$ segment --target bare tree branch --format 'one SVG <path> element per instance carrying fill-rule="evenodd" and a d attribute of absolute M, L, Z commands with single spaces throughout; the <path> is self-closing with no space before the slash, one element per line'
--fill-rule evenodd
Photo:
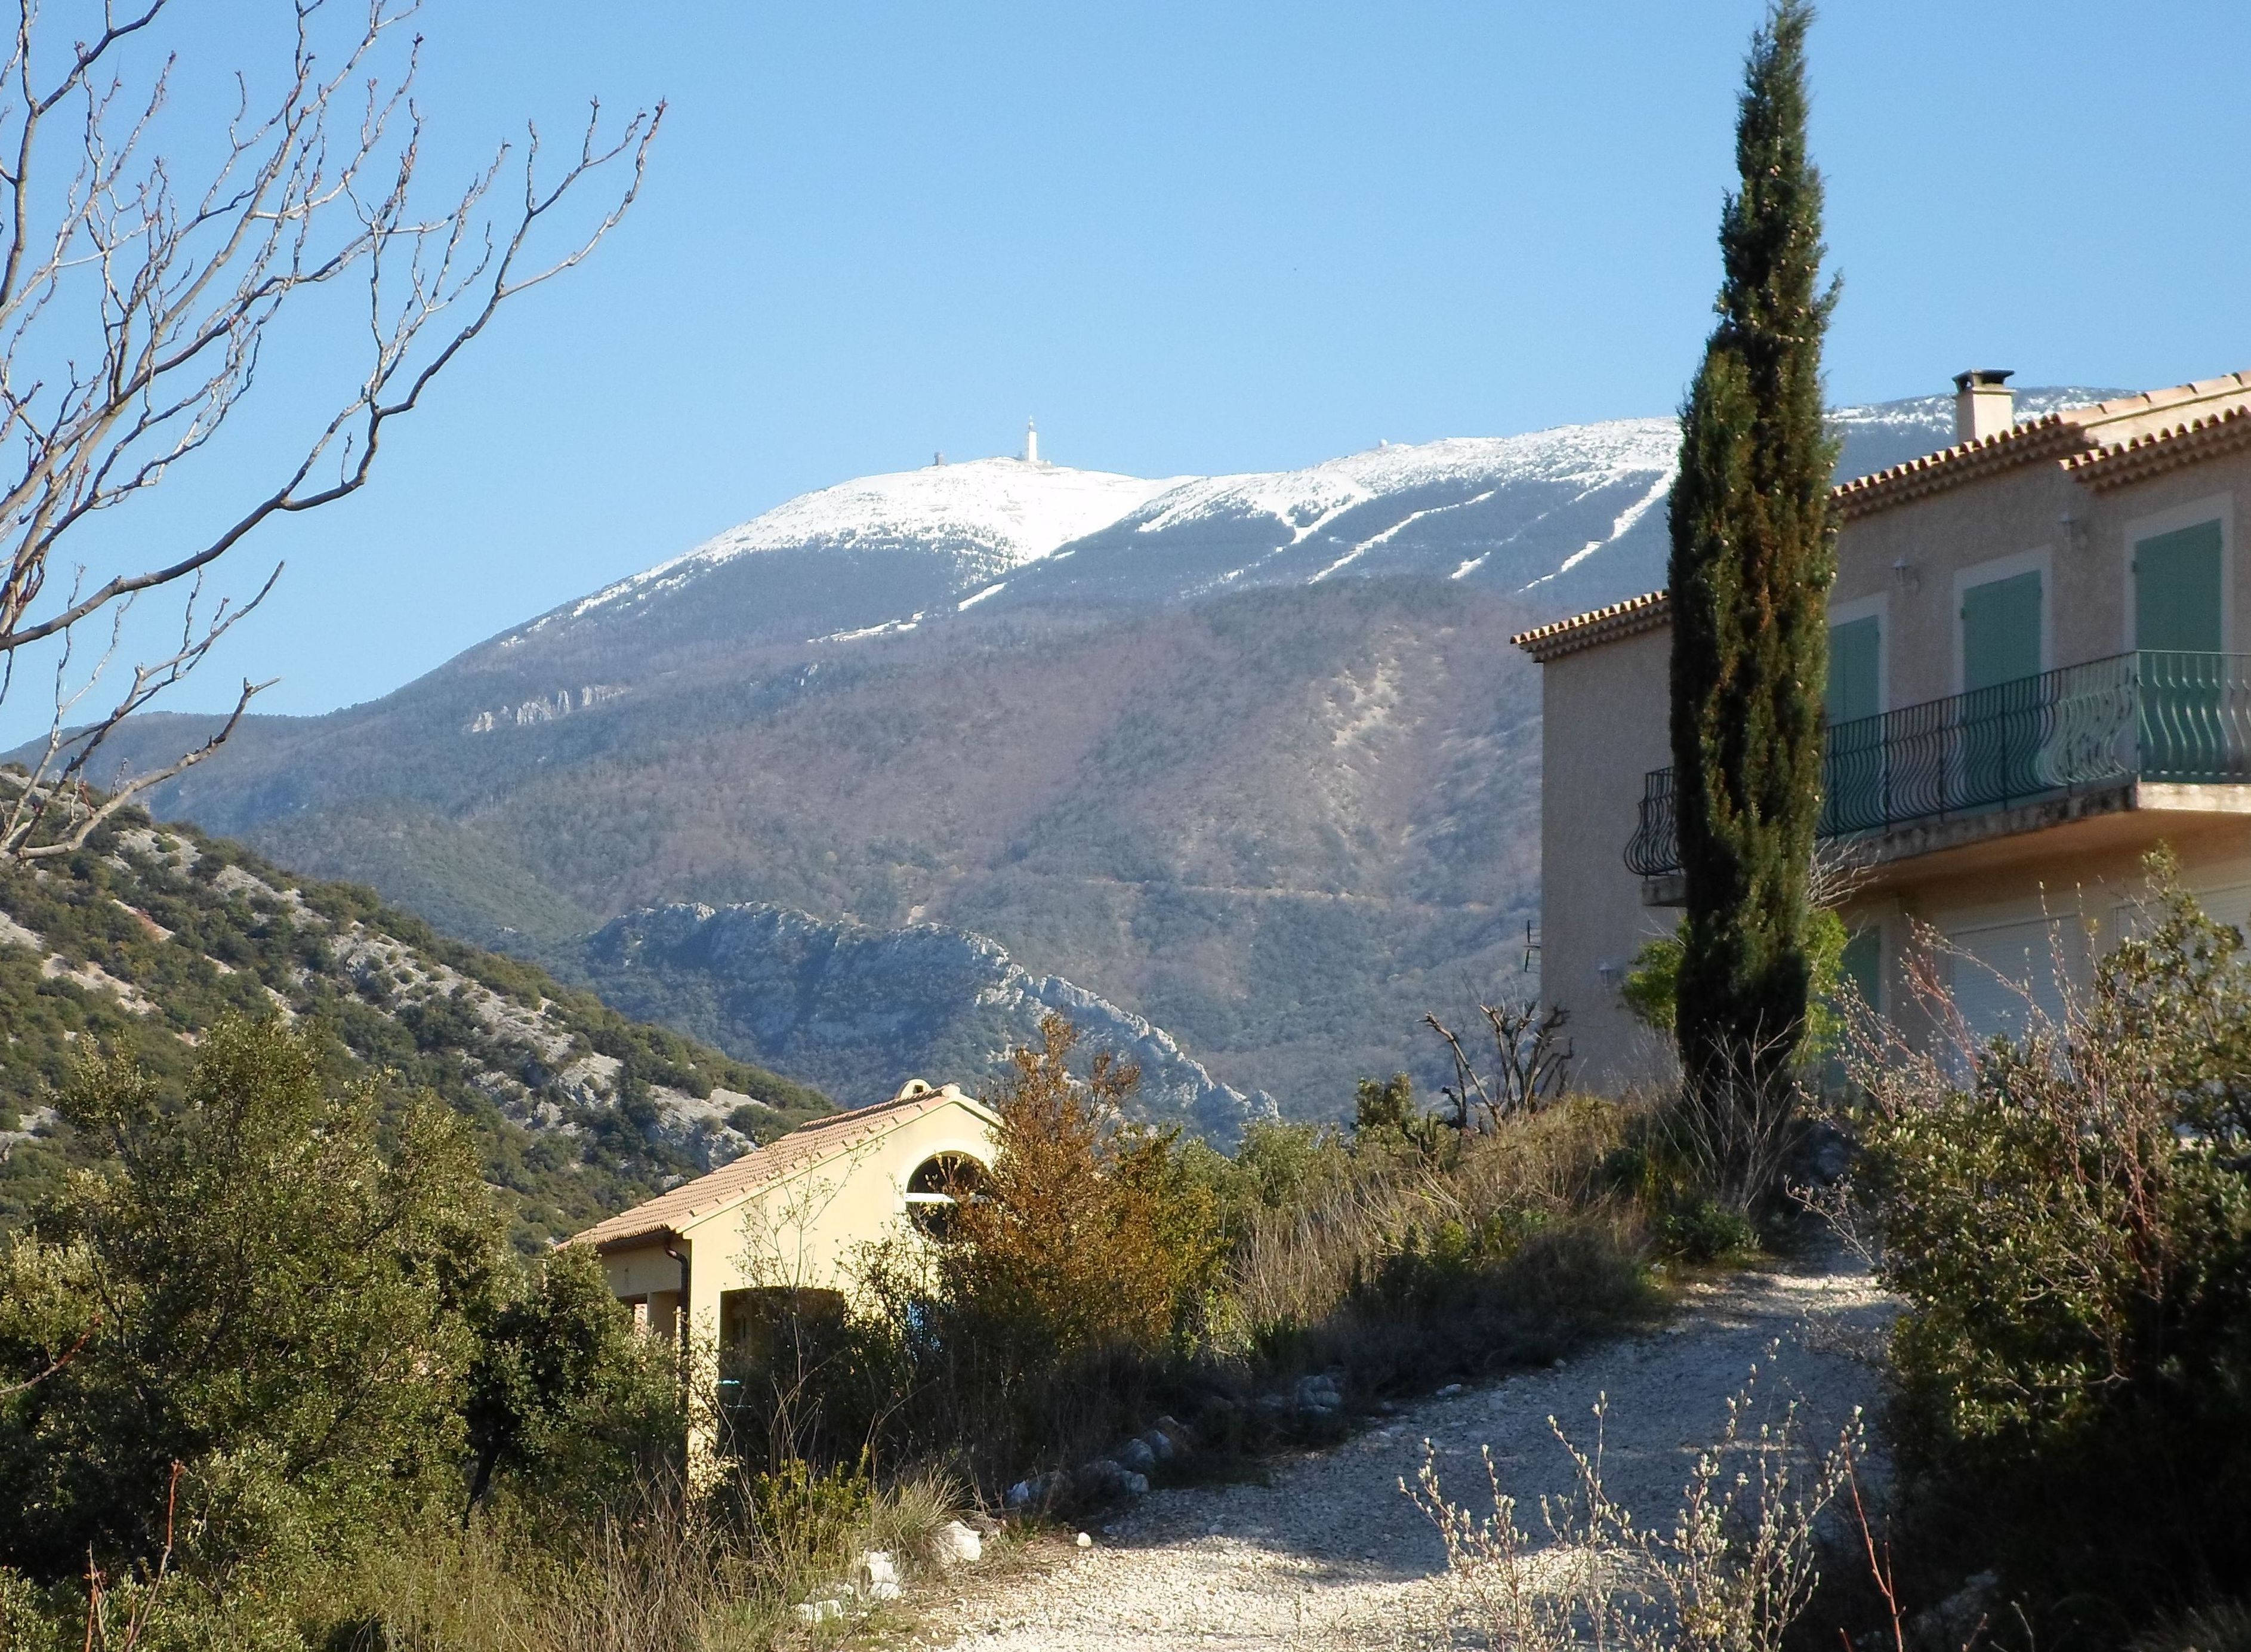
<path fill-rule="evenodd" d="M 202 573 L 273 517 L 318 510 L 368 482 L 390 421 L 406 415 L 509 301 L 585 261 L 636 200 L 665 106 L 639 111 L 606 137 L 599 104 L 592 106 L 574 156 L 549 168 L 536 127 L 518 147 L 505 144 L 433 212 L 418 205 L 424 118 L 412 96 L 421 40 L 394 41 L 416 9 L 411 0 L 296 0 L 284 68 L 261 99 L 250 72 L 238 75 L 234 108 L 193 189 L 163 150 L 174 60 L 131 61 L 170 0 L 146 0 L 124 14 L 106 0 L 93 38 L 57 51 L 32 0 L 24 0 L 0 69 L 0 701 L 14 684 L 17 653 L 42 643 L 60 644 L 55 718 L 43 756 L 0 812 L 0 856 L 65 854 L 124 802 L 210 756 L 234 729 L 261 684 L 247 684 L 223 729 L 203 746 L 97 807 L 80 807 L 90 759 L 121 722 L 184 678 L 272 587 L 196 622 Z M 79 569 L 63 600 L 44 600 L 58 557 L 97 514 L 133 503 L 204 450 L 256 388 L 274 323 L 322 288 L 355 288 L 363 362 L 336 402 L 215 529 L 130 567 L 90 580 Z M 68 714 L 123 643 L 122 616 L 143 593 L 186 585 L 182 642 L 167 657 L 134 665 L 132 687 L 91 726 L 72 727 Z M 68 679 L 73 628 L 107 614 L 110 646 L 84 683 Z M 579 229 L 553 229 L 598 175 L 616 167 L 621 180 Z M 145 543 L 177 536 L 170 521 L 153 521 Z M 521 170 L 520 190 L 498 188 L 511 166 Z"/>
<path fill-rule="evenodd" d="M 97 1313 L 71 1347 L 62 1352 L 44 1370 L 27 1379 L 0 1388 L 0 1399 L 4 1399 L 26 1392 L 58 1374 L 76 1358 L 100 1326 L 100 1317 Z"/>
<path fill-rule="evenodd" d="M 1458 1036 L 1430 1013 L 1422 1020 L 1447 1044 L 1455 1065 L 1456 1084 L 1440 1088 L 1454 1107 L 1456 1128 L 1466 1132 L 1472 1128 L 1472 1098 L 1484 1110 L 1488 1128 L 1497 1129 L 1505 1120 L 1534 1111 L 1565 1091 L 1575 1049 L 1563 1033 L 1569 1019 L 1567 1009 L 1551 1006 L 1543 1010 L 1534 1000 L 1498 1005 L 1479 1002 L 1477 1006 L 1493 1035 L 1494 1056 L 1490 1080 L 1479 1074 Z"/>

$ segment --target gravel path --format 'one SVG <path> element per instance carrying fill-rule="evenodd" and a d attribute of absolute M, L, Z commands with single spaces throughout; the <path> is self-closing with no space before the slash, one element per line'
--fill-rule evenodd
<path fill-rule="evenodd" d="M 1426 1436 L 1437 1449 L 1441 1479 L 1458 1502 L 1482 1505 L 1486 1495 L 1479 1450 L 1488 1444 L 1527 1528 L 1538 1529 L 1538 1496 L 1571 1489 L 1571 1466 L 1548 1428 L 1552 1413 L 1582 1445 L 1592 1446 L 1596 1396 L 1608 1393 L 1604 1483 L 1644 1524 L 1667 1528 L 1697 1451 L 1724 1426 L 1726 1402 L 1775 1342 L 1783 1345 L 1760 1389 L 1801 1398 L 1808 1440 L 1825 1443 L 1877 1391 L 1876 1359 L 1893 1308 L 1853 1259 L 1838 1256 L 1690 1288 L 1676 1318 L 1656 1334 L 1601 1344 L 1567 1364 L 1417 1404 L 1342 1446 L 1278 1464 L 1271 1484 L 1160 1490 L 1095 1531 L 1096 1545 L 983 1590 L 925 1620 L 920 1637 L 971 1652 L 1116 1652 L 1171 1648 L 1394 1647 L 1413 1639 L 1415 1626 L 1437 1624 L 1444 1555 L 1435 1531 L 1397 1488 L 1417 1472 Z"/>

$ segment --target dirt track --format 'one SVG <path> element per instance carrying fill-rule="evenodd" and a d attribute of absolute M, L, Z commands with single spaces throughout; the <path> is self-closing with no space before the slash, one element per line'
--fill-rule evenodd
<path fill-rule="evenodd" d="M 1171 1648 L 1391 1647 L 1418 1642 L 1440 1622 L 1437 1591 L 1444 1560 L 1436 1533 L 1397 1488 L 1419 1468 L 1425 1437 L 1437 1448 L 1439 1470 L 1456 1501 L 1482 1505 L 1486 1495 L 1479 1450 L 1489 1444 L 1525 1524 L 1536 1528 L 1538 1496 L 1570 1489 L 1571 1466 L 1548 1428 L 1552 1413 L 1581 1444 L 1593 1444 L 1595 1399 L 1609 1395 L 1604 1483 L 1645 1524 L 1667 1528 L 1697 1450 L 1724 1426 L 1726 1403 L 1772 1343 L 1782 1342 L 1767 1404 L 1784 1393 L 1802 1399 L 1809 1440 L 1825 1440 L 1877 1392 L 1874 1356 L 1892 1308 L 1852 1259 L 1839 1257 L 1693 1288 L 1677 1318 L 1658 1334 L 1603 1344 L 1567 1364 L 1417 1404 L 1342 1446 L 1278 1464 L 1271 1484 L 1157 1491 L 1095 1532 L 1096 1545 L 978 1589 L 932 1615 L 918 1638 L 974 1652 L 1128 1652 Z"/>

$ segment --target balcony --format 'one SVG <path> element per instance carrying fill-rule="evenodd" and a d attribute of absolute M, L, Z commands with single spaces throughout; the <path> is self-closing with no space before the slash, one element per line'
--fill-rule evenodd
<path fill-rule="evenodd" d="M 2116 794 L 2146 785 L 2197 787 L 2251 783 L 2251 655 L 2142 651 L 2084 663 L 1832 726 L 1825 736 L 1820 838 L 1867 841 L 1876 860 L 1924 851 L 1936 841 L 1927 829 L 1958 821 L 1988 827 L 1994 835 L 2042 824 L 2054 812 L 2018 822 L 2026 809 Z M 1647 880 L 1669 880 L 1680 875 L 1672 768 L 1647 774 L 1638 828 L 1624 853 L 1627 867 Z"/>

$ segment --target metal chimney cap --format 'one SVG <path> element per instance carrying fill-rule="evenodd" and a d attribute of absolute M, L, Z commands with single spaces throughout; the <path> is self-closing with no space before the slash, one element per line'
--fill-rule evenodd
<path fill-rule="evenodd" d="M 1953 381 L 1958 392 L 1966 391 L 1977 386 L 2002 386 L 2013 374 L 2013 370 L 1983 369 L 1967 371 L 1954 376 Z"/>

